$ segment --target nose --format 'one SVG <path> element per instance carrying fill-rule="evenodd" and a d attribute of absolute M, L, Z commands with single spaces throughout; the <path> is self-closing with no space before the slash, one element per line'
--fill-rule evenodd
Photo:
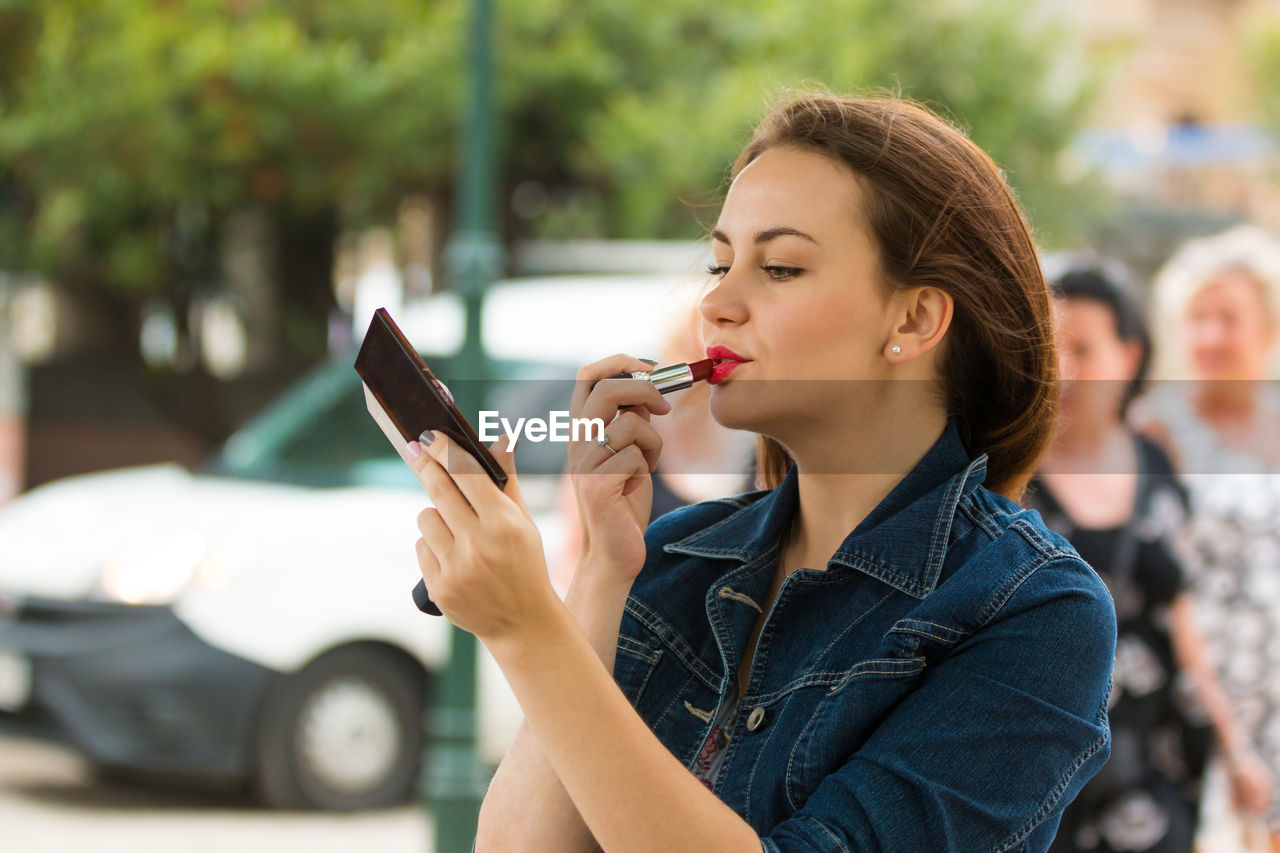
<path fill-rule="evenodd" d="M 703 319 L 716 327 L 727 323 L 740 324 L 745 321 L 748 314 L 742 295 L 737 286 L 737 279 L 732 268 L 708 289 L 699 301 L 699 310 Z"/>

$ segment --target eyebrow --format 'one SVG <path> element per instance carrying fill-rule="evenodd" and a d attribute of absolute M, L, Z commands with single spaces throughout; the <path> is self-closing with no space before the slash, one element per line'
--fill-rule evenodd
<path fill-rule="evenodd" d="M 767 242 L 779 236 L 796 236 L 808 240 L 816 245 L 818 241 L 809 234 L 787 226 L 779 226 L 761 231 L 755 234 L 754 243 L 759 244 Z M 731 246 L 732 245 L 726 234 L 718 229 L 713 229 L 710 234 L 711 238 Z"/>

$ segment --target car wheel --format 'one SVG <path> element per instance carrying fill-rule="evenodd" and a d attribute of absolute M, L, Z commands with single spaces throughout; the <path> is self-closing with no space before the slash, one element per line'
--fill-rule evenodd
<path fill-rule="evenodd" d="M 268 701 L 259 735 L 256 787 L 260 800 L 273 807 L 291 809 L 355 810 L 381 807 L 405 801 L 414 789 L 423 745 L 424 676 L 413 662 L 383 648 L 349 647 L 327 654 L 281 684 L 273 697 Z"/>

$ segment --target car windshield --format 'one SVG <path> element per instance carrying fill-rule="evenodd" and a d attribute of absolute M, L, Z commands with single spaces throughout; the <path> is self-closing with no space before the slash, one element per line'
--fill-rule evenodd
<path fill-rule="evenodd" d="M 217 475 L 321 487 L 369 485 L 422 488 L 369 414 L 352 353 L 323 363 L 291 388 L 286 394 L 234 433 L 203 469 Z M 486 409 L 495 410 L 514 424 L 519 417 L 548 417 L 552 411 L 568 411 L 577 366 L 544 363 L 500 361 L 491 363 L 493 379 L 488 389 Z M 517 465 L 521 475 L 553 475 L 562 472 L 567 458 L 565 443 L 524 441 L 517 445 Z M 454 362 L 448 357 L 423 354 L 432 371 L 448 384 Z"/>

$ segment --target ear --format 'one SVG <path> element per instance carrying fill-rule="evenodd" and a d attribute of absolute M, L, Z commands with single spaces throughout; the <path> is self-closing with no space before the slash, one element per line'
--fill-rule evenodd
<path fill-rule="evenodd" d="M 1134 340 L 1124 342 L 1122 351 L 1124 359 L 1124 365 L 1125 375 L 1131 377 L 1136 377 L 1141 363 L 1143 352 L 1143 346 L 1141 342 Z"/>
<path fill-rule="evenodd" d="M 951 322 L 954 312 L 954 301 L 952 295 L 936 287 L 923 286 L 900 292 L 893 315 L 894 326 L 884 345 L 884 354 L 890 359 L 901 362 L 915 358 L 931 350 L 940 343 Z M 892 350 L 896 346 L 902 350 L 896 354 Z"/>

